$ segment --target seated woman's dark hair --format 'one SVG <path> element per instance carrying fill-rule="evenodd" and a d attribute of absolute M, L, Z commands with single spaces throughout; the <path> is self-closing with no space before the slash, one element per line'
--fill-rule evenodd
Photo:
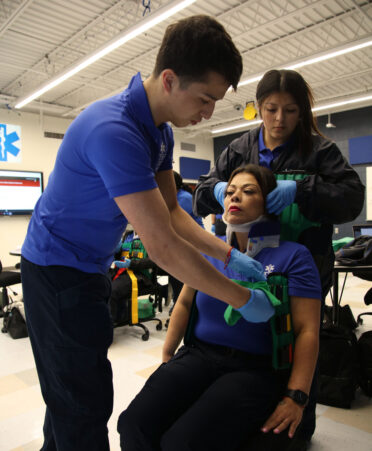
<path fill-rule="evenodd" d="M 236 168 L 232 173 L 228 181 L 227 186 L 231 184 L 232 180 L 237 174 L 244 173 L 250 174 L 254 176 L 257 181 L 262 193 L 264 201 L 264 208 L 267 216 L 269 216 L 271 220 L 277 217 L 275 215 L 271 215 L 266 212 L 266 198 L 268 194 L 276 188 L 277 184 L 274 173 L 272 171 L 265 167 L 254 164 L 247 164 L 247 165 Z"/>

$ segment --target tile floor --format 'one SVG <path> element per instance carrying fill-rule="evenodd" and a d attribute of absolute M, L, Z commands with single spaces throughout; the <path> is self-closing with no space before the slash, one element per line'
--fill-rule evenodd
<path fill-rule="evenodd" d="M 44 413 L 44 406 L 39 387 L 33 359 L 28 338 L 14 340 L 7 334 L 0 334 L 0 451 L 35 451 L 40 449 L 42 442 L 42 429 Z M 115 329 L 115 339 L 108 353 L 113 366 L 115 395 L 114 410 L 109 424 L 111 451 L 120 451 L 118 434 L 116 432 L 116 423 L 118 416 L 144 384 L 145 380 L 160 363 L 161 349 L 166 330 L 156 331 L 154 322 L 148 322 L 150 337 L 148 342 L 141 341 L 141 329 L 127 326 Z M 350 410 L 317 405 L 317 429 L 312 441 L 311 451 L 372 451 L 372 400 L 358 392 Z M 349 275 L 343 296 L 343 304 L 348 303 L 351 307 L 355 317 L 363 311 L 372 311 L 372 306 L 365 306 L 363 299 L 365 293 L 372 283 Z M 372 316 L 367 316 L 362 326 L 359 326 L 357 333 L 372 329 Z M 167 318 L 167 307 L 161 315 Z"/>

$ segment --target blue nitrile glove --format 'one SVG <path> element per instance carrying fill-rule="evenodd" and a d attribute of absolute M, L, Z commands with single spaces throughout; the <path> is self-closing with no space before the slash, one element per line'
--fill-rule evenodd
<path fill-rule="evenodd" d="M 214 235 L 215 233 L 215 224 L 212 224 L 211 227 L 211 231 Z"/>
<path fill-rule="evenodd" d="M 267 322 L 274 314 L 275 310 L 267 296 L 263 291 L 259 289 L 251 290 L 251 296 L 248 302 L 241 307 L 236 309 L 243 317 L 247 321 L 257 323 L 263 322 Z"/>
<path fill-rule="evenodd" d="M 227 267 L 238 273 L 242 274 L 247 278 L 254 279 L 255 281 L 266 280 L 263 269 L 261 263 L 246 255 L 233 248 L 230 255 L 230 260 L 228 263 Z"/>
<path fill-rule="evenodd" d="M 267 209 L 269 213 L 273 213 L 279 215 L 286 207 L 294 202 L 296 194 L 297 188 L 296 182 L 291 180 L 277 180 L 277 187 L 273 191 L 268 194 L 266 201 Z"/>
<path fill-rule="evenodd" d="M 125 261 L 119 260 L 121 261 L 114 261 L 114 263 L 115 267 L 120 268 L 128 268 L 130 266 L 131 260 L 132 259 L 126 258 L 125 257 Z"/>
<path fill-rule="evenodd" d="M 214 187 L 214 196 L 215 198 L 224 209 L 225 189 L 226 191 L 227 182 L 218 182 Z"/>

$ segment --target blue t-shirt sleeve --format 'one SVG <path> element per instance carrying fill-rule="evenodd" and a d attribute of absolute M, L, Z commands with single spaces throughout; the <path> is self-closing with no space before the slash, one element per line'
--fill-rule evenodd
<path fill-rule="evenodd" d="M 163 161 L 157 170 L 157 172 L 173 169 L 173 154 L 174 144 L 173 133 L 171 128 L 168 124 L 164 124 L 162 130 L 164 142 L 166 143 L 166 146 L 169 150 L 166 155 Z"/>
<path fill-rule="evenodd" d="M 99 174 L 108 191 L 111 198 L 132 193 L 156 188 L 157 186 L 154 176 L 154 172 L 151 166 L 151 151 L 139 133 L 133 130 L 128 127 L 123 134 L 123 125 L 119 123 L 107 123 L 100 126 L 89 135 L 88 141 L 85 147 L 88 160 Z"/>
<path fill-rule="evenodd" d="M 305 246 L 297 245 L 296 249 L 291 258 L 287 269 L 288 279 L 288 291 L 290 296 L 294 296 L 318 299 L 321 299 L 321 285 L 318 271 L 311 254 Z"/>

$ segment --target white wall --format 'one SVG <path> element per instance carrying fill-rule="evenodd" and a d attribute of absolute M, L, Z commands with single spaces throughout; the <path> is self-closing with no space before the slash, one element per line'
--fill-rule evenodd
<path fill-rule="evenodd" d="M 21 126 L 21 162 L 17 163 L 0 162 L 0 169 L 23 170 L 29 170 L 42 171 L 44 176 L 44 187 L 53 168 L 56 156 L 61 140 L 48 138 L 44 138 L 44 131 L 64 133 L 70 124 L 71 120 L 57 118 L 28 113 L 21 113 L 10 110 L 0 109 L 0 123 L 17 125 Z M 4 267 L 13 266 L 19 261 L 19 257 L 11 256 L 9 252 L 22 244 L 27 231 L 30 216 L 0 216 L 0 258 Z M 213 165 L 213 140 L 208 135 L 197 138 L 189 138 L 176 130 L 175 137 L 174 160 L 174 169 L 179 172 L 179 156 L 186 156 L 195 158 L 210 159 Z M 185 152 L 180 150 L 180 141 L 196 144 L 196 152 Z M 210 220 L 205 221 L 206 228 L 210 231 Z"/>
<path fill-rule="evenodd" d="M 46 185 L 49 175 L 53 168 L 56 156 L 61 140 L 48 138 L 44 138 L 44 131 L 49 131 L 59 133 L 64 133 L 71 121 L 71 120 L 50 117 L 27 113 L 21 113 L 9 110 L 0 109 L 0 123 L 17 125 L 21 126 L 21 161 L 17 163 L 0 162 L 0 169 L 21 170 L 29 170 L 42 171 L 44 178 L 44 186 Z M 3 266 L 13 266 L 19 261 L 19 257 L 10 256 L 9 252 L 22 244 L 28 227 L 30 216 L 0 216 L 0 256 Z"/>

